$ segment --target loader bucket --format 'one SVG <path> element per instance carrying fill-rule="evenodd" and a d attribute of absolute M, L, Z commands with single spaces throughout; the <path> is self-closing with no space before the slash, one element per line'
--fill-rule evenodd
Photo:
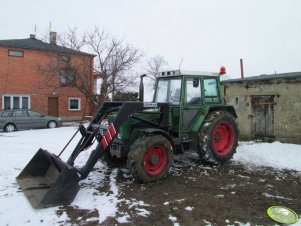
<path fill-rule="evenodd" d="M 39 208 L 62 205 L 71 203 L 74 199 L 79 189 L 79 175 L 74 167 L 69 165 L 56 156 L 43 149 L 39 149 L 38 151 L 16 179 L 19 185 L 24 192 L 32 206 L 35 208 Z"/>

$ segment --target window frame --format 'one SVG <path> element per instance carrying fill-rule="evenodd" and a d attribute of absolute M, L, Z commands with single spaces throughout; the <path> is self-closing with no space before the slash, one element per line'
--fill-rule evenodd
<path fill-rule="evenodd" d="M 13 57 L 20 57 L 24 58 L 24 51 L 22 50 L 20 50 L 8 49 L 8 56 Z M 19 56 L 20 55 L 14 55 L 10 53 L 13 52 L 18 52 L 23 54 Z"/>
<path fill-rule="evenodd" d="M 18 109 L 27 110 L 31 108 L 31 97 L 30 95 L 14 94 L 6 94 L 2 95 L 2 110 L 9 110 Z M 5 102 L 4 104 L 4 99 L 5 97 L 9 97 L 10 99 L 10 108 L 8 109 L 4 109 L 5 105 L 4 107 Z M 19 108 L 13 108 L 14 104 L 14 97 L 18 97 L 19 99 Z M 28 106 L 27 108 L 23 108 L 23 98 L 26 97 L 28 98 Z"/>
<path fill-rule="evenodd" d="M 221 95 L 219 85 L 218 79 L 214 77 L 207 77 L 202 79 L 202 85 L 203 99 L 205 104 L 218 104 L 222 103 Z M 205 84 L 205 80 L 215 80 L 216 86 L 216 96 L 206 96 L 205 90 L 206 88 Z M 208 101 L 208 100 L 210 97 L 212 101 Z M 218 101 L 214 101 L 214 98 L 218 99 L 216 100 Z"/>
<path fill-rule="evenodd" d="M 201 78 L 199 77 L 189 76 L 188 78 L 188 75 L 185 79 L 185 84 L 184 82 L 185 89 L 185 93 L 184 97 L 185 96 L 184 100 L 183 100 L 185 105 L 191 105 L 193 106 L 198 105 L 202 105 L 203 103 L 203 97 L 204 99 L 203 90 L 203 83 Z M 189 101 L 187 101 L 188 95 L 188 91 L 189 93 L 188 88 L 190 87 L 187 87 L 188 83 L 188 80 L 192 80 L 192 83 L 194 80 L 198 80 L 198 87 L 200 96 L 198 97 L 199 99 L 200 100 L 195 103 L 191 102 L 190 102 L 193 98 Z"/>
<path fill-rule="evenodd" d="M 61 86 L 74 86 L 76 81 L 76 74 L 74 70 L 67 69 L 65 68 L 61 68 L 59 71 L 59 81 Z M 71 73 L 73 75 L 73 79 L 71 81 L 70 78 Z M 64 78 L 65 82 L 62 82 L 62 78 Z"/>
<path fill-rule="evenodd" d="M 58 54 L 57 56 L 57 60 L 60 61 L 65 62 L 69 62 L 70 60 L 70 56 L 66 54 Z M 66 58 L 66 59 L 63 58 L 67 57 Z"/>
<path fill-rule="evenodd" d="M 69 97 L 68 100 L 68 110 L 71 111 L 81 111 L 81 98 L 75 97 Z M 78 108 L 76 109 L 72 109 L 70 108 L 71 106 L 71 100 L 78 100 Z"/>

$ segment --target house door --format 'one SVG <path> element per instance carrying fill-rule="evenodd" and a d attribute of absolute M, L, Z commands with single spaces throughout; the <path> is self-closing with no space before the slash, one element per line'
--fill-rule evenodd
<path fill-rule="evenodd" d="M 255 138 L 261 138 L 265 140 L 267 140 L 274 137 L 274 113 L 273 109 L 274 103 L 274 96 L 252 96 L 252 106 L 253 114 L 252 137 Z"/>
<path fill-rule="evenodd" d="M 48 97 L 48 114 L 49 116 L 53 116 L 58 117 L 58 98 L 56 97 Z"/>

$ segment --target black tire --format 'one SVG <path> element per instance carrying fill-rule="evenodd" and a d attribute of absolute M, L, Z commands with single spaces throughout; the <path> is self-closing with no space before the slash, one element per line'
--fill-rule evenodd
<path fill-rule="evenodd" d="M 131 147 L 130 151 L 128 155 L 128 166 L 133 176 L 140 182 L 147 183 L 166 178 L 172 165 L 173 161 L 173 150 L 170 141 L 166 138 L 160 135 L 145 136 L 147 137 L 138 138 Z"/>
<path fill-rule="evenodd" d="M 8 132 L 12 132 L 16 130 L 16 126 L 12 123 L 8 123 L 6 126 L 5 124 L 4 131 Z"/>
<path fill-rule="evenodd" d="M 202 161 L 206 163 L 215 164 L 224 163 L 231 159 L 236 151 L 238 144 L 238 129 L 235 120 L 234 116 L 228 112 L 222 111 L 217 111 L 209 114 L 206 118 L 198 134 L 198 153 Z"/>
<path fill-rule="evenodd" d="M 118 157 L 111 154 L 110 151 L 111 150 L 106 150 L 104 154 L 101 159 L 101 160 L 105 162 L 109 168 L 117 168 L 121 167 L 126 166 L 127 162 L 127 158 L 118 158 Z"/>
<path fill-rule="evenodd" d="M 57 126 L 57 122 L 53 120 L 52 120 L 48 122 L 47 125 L 48 128 L 56 128 Z"/>

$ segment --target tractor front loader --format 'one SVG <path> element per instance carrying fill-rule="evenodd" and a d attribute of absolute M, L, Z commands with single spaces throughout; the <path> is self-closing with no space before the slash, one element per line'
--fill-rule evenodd
<path fill-rule="evenodd" d="M 162 179 L 166 177 L 173 162 L 173 155 L 187 151 L 194 151 L 198 153 L 202 161 L 217 164 L 223 163 L 232 158 L 238 143 L 238 132 L 235 120 L 236 114 L 233 107 L 225 105 L 221 91 L 219 78 L 218 74 L 205 72 L 196 73 L 177 71 L 162 72 L 156 82 L 156 88 L 153 102 L 104 102 L 98 110 L 86 129 L 82 124 L 79 128 L 81 138 L 66 163 L 60 157 L 42 149 L 38 151 L 16 179 L 21 188 L 34 208 L 40 208 L 68 204 L 72 202 L 80 188 L 79 181 L 86 179 L 98 160 L 106 156 L 115 162 L 125 158 L 130 171 L 137 180 L 146 183 Z M 80 153 L 90 148 L 96 140 L 97 145 L 90 155 L 85 165 L 80 168 L 74 166 L 74 162 Z"/>

